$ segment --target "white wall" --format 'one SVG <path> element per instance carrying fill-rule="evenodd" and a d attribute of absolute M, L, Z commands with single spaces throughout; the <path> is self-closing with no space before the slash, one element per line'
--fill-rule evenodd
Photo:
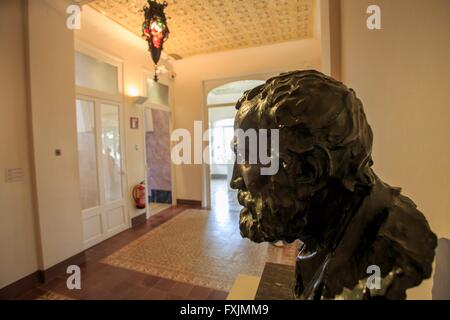
<path fill-rule="evenodd" d="M 411 198 L 427 218 L 433 231 L 440 237 L 450 238 L 450 200 L 449 196 L 450 184 L 449 176 L 450 168 L 450 131 L 448 123 L 450 116 L 449 102 L 450 98 L 450 2 L 446 0 L 425 1 L 421 0 L 379 0 L 375 1 L 361 0 L 341 0 L 342 56 L 342 81 L 354 89 L 363 102 L 368 119 L 374 133 L 374 147 L 373 151 L 374 169 L 380 177 L 391 185 L 402 187 L 403 193 Z M 381 6 L 382 20 L 382 30 L 371 31 L 366 28 L 366 9 L 371 3 Z M 430 298 L 431 283 L 427 283 L 415 297 Z"/>
<path fill-rule="evenodd" d="M 30 104 L 36 181 L 37 209 L 39 216 L 39 227 L 41 240 L 42 260 L 41 269 L 46 269 L 78 253 L 83 250 L 79 182 L 75 100 L 74 47 L 73 32 L 66 28 L 66 5 L 63 1 L 51 0 L 43 1 L 28 1 L 28 25 Z M 61 149 L 62 156 L 55 156 L 55 149 Z"/>
<path fill-rule="evenodd" d="M 193 121 L 204 119 L 204 98 L 203 89 L 204 81 L 208 80 L 229 78 L 230 81 L 246 78 L 259 78 L 251 75 L 266 73 L 277 73 L 292 70 L 310 68 L 320 69 L 320 42 L 315 39 L 308 39 L 271 45 L 196 56 L 175 61 L 173 65 L 176 76 L 174 87 L 174 101 L 173 110 L 174 128 L 185 128 L 193 132 Z M 175 168 L 176 190 L 177 198 L 182 199 L 200 200 L 205 199 L 202 186 L 202 165 L 180 165 Z"/>
<path fill-rule="evenodd" d="M 37 247 L 34 226 L 35 218 L 33 213 L 31 155 L 28 127 L 27 95 L 26 90 L 26 59 L 24 31 L 24 2 L 15 0 L 0 1 L 0 95 L 1 99 L 0 108 L 0 169 L 2 176 L 0 181 L 0 288 L 1 288 L 37 270 L 38 266 Z M 24 172 L 24 180 L 20 182 L 6 183 L 3 174 L 7 168 L 22 168 Z"/>

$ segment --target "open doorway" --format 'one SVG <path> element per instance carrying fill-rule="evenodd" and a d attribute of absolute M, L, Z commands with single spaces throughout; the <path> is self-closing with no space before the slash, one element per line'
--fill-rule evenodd
<path fill-rule="evenodd" d="M 237 111 L 235 105 L 244 92 L 265 82 L 261 80 L 243 80 L 230 82 L 212 89 L 207 96 L 208 126 L 210 130 L 209 142 L 210 140 L 209 155 L 210 162 L 209 169 L 209 175 L 210 205 L 213 210 L 230 211 L 239 211 L 241 207 L 237 200 L 237 191 L 231 189 L 229 185 L 232 175 L 234 159 L 231 143 L 234 136 L 234 119 Z"/>
<path fill-rule="evenodd" d="M 146 166 L 147 190 L 149 210 L 150 216 L 172 206 L 172 181 L 170 155 L 170 112 L 158 109 L 145 107 L 145 124 L 146 129 L 145 136 L 146 147 L 145 151 L 146 155 Z"/>
<path fill-rule="evenodd" d="M 239 210 L 237 200 L 237 193 L 228 186 L 232 175 L 233 165 L 233 152 L 230 145 L 234 135 L 234 118 L 236 111 L 233 106 L 227 106 L 225 107 L 217 107 L 208 109 L 209 117 L 210 139 L 210 158 L 211 162 L 210 167 L 211 208 L 219 207 Z"/>
<path fill-rule="evenodd" d="M 144 110 L 145 114 L 145 144 L 146 178 L 146 186 L 148 201 L 148 207 L 147 216 L 155 214 L 171 206 L 173 202 L 173 196 L 172 191 L 173 187 L 172 178 L 172 170 L 170 154 L 171 113 L 169 106 L 169 86 L 162 83 L 156 83 L 150 77 L 146 81 L 148 100 Z"/>

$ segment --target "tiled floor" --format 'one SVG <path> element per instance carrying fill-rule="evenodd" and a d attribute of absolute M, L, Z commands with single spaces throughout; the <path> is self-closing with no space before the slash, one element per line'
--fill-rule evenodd
<path fill-rule="evenodd" d="M 167 209 L 153 216 L 144 224 L 128 230 L 87 250 L 87 263 L 81 267 L 82 281 L 82 290 L 67 290 L 65 274 L 56 278 L 45 284 L 40 285 L 23 295 L 18 299 L 36 299 L 49 291 L 72 299 L 87 299 L 91 300 L 104 299 L 179 299 L 224 299 L 227 293 L 148 275 L 130 270 L 114 267 L 98 261 L 111 254 L 120 248 L 172 218 L 189 207 L 185 206 L 180 206 Z"/>
<path fill-rule="evenodd" d="M 237 230 L 238 226 L 236 221 L 228 219 L 230 216 L 234 216 L 238 217 L 242 206 L 238 203 L 237 196 L 237 191 L 230 188 L 227 179 L 211 179 L 211 201 L 212 211 L 215 215 L 215 220 L 221 223 L 223 220 L 230 224 L 230 227 Z M 269 246 L 268 251 L 267 263 L 268 262 L 290 265 L 295 265 L 295 258 L 297 254 L 298 242 L 293 244 L 285 246 L 281 248 L 273 246 Z"/>
<path fill-rule="evenodd" d="M 219 208 L 226 210 L 234 211 L 239 212 L 241 208 L 237 200 L 237 191 L 230 188 L 227 179 L 219 179 L 215 178 L 210 180 L 211 194 L 211 206 L 213 210 Z"/>
<path fill-rule="evenodd" d="M 159 203 L 151 202 L 147 205 L 149 205 L 149 209 L 150 215 L 154 215 L 172 206 L 171 204 L 163 203 Z"/>
<path fill-rule="evenodd" d="M 81 267 L 82 281 L 82 290 L 68 290 L 66 284 L 66 278 L 64 274 L 52 280 L 48 283 L 40 285 L 18 298 L 21 299 L 37 299 L 43 296 L 58 299 L 87 299 L 91 300 L 104 299 L 136 299 L 160 300 L 181 299 L 188 300 L 225 299 L 228 293 L 224 291 L 216 290 L 187 283 L 171 280 L 117 267 L 100 262 L 104 258 L 112 254 L 121 248 L 191 207 L 185 206 L 179 206 L 166 209 L 150 217 L 146 223 L 125 231 L 93 247 L 86 251 L 87 263 Z M 229 214 L 234 215 L 238 214 L 239 207 L 233 199 L 229 199 L 227 193 L 219 190 L 224 190 L 223 181 L 217 184 L 213 196 L 213 207 L 210 214 L 220 223 L 234 223 L 230 228 L 238 228 L 234 220 L 224 219 L 223 216 Z M 268 261 L 280 263 L 291 264 L 295 261 L 295 246 L 289 246 L 282 248 L 277 248 L 269 245 Z"/>

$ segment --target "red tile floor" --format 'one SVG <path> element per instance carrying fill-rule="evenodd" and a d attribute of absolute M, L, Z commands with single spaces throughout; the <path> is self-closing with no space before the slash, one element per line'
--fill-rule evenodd
<path fill-rule="evenodd" d="M 81 290 L 69 290 L 66 285 L 67 274 L 63 274 L 47 283 L 38 285 L 28 292 L 18 297 L 18 299 L 42 299 L 46 294 L 51 298 L 65 298 L 85 300 L 120 300 L 125 299 L 140 300 L 167 300 L 171 299 L 182 300 L 221 300 L 227 298 L 228 292 L 216 290 L 162 278 L 102 263 L 100 261 L 134 240 L 169 220 L 190 207 L 186 206 L 175 206 L 164 210 L 150 217 L 145 223 L 127 230 L 87 250 L 86 254 L 87 260 L 85 264 L 81 266 L 82 286 Z M 282 248 L 269 247 L 269 261 L 278 263 L 291 264 L 295 259 L 295 250 L 293 245 Z M 231 201 L 229 211 L 238 214 L 237 209 L 230 196 L 227 200 Z"/>
<path fill-rule="evenodd" d="M 73 299 L 98 300 L 120 300 L 124 299 L 168 300 L 172 299 L 181 300 L 187 300 L 226 299 L 227 292 L 201 287 L 157 277 L 100 263 L 99 260 L 111 254 L 120 248 L 167 221 L 188 208 L 188 206 L 177 206 L 165 210 L 151 217 L 146 223 L 125 231 L 91 248 L 86 251 L 87 259 L 86 263 L 81 266 L 82 282 L 82 290 L 68 290 L 66 284 L 66 278 L 64 274 L 52 280 L 45 284 L 41 284 L 19 297 L 18 299 L 37 299 L 49 292 Z"/>

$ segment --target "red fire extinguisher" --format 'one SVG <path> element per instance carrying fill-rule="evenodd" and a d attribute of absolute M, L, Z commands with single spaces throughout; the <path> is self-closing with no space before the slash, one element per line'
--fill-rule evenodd
<path fill-rule="evenodd" d="M 142 182 L 141 183 L 137 185 L 134 187 L 132 192 L 133 198 L 135 202 L 136 208 L 140 209 L 144 209 L 146 206 L 146 197 L 147 199 L 145 184 L 146 183 Z"/>

